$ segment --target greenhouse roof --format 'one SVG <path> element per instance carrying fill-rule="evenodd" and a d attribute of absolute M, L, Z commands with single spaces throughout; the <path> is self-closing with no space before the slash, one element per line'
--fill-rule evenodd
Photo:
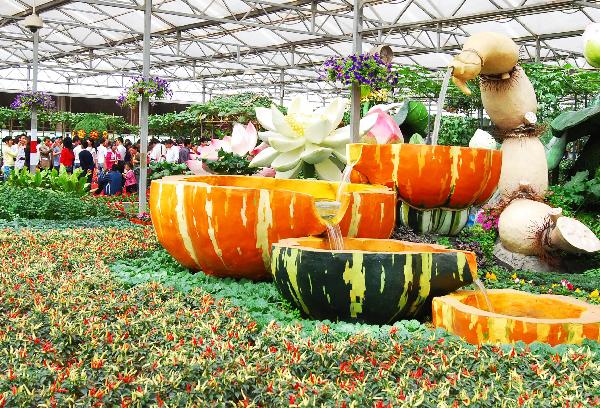
<path fill-rule="evenodd" d="M 171 80 L 175 101 L 199 102 L 209 95 L 246 91 L 266 92 L 279 99 L 283 87 L 286 97 L 299 92 L 310 92 L 316 100 L 340 93 L 341 89 L 319 79 L 319 68 L 327 57 L 353 53 L 354 1 L 340 0 L 154 0 L 152 9 L 151 74 Z M 600 3 L 593 1 L 556 0 L 552 1 L 518 0 L 371 0 L 365 2 L 361 35 L 364 52 L 380 44 L 390 45 L 395 53 L 394 63 L 426 66 L 433 69 L 444 67 L 468 35 L 480 31 L 496 31 L 508 34 L 521 45 L 522 59 L 574 64 L 583 68 L 581 33 L 589 23 L 600 20 Z M 53 93 L 114 97 L 129 80 L 141 73 L 144 14 L 144 0 L 37 0 L 37 10 L 46 24 L 40 32 L 40 54 L 39 89 Z M 0 9 L 0 89 L 18 91 L 28 88 L 31 82 L 32 34 L 22 24 L 22 19 L 32 13 L 33 0 L 1 0 Z"/>

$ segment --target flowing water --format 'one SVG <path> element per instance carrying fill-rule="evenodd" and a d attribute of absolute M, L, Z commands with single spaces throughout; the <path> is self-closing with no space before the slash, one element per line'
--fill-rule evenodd
<path fill-rule="evenodd" d="M 344 250 L 344 242 L 339 224 L 331 224 L 327 223 L 327 227 L 326 225 L 330 249 L 333 250 Z"/>
<path fill-rule="evenodd" d="M 485 300 L 487 307 L 488 311 L 494 313 L 494 309 L 489 298 L 487 291 L 483 283 L 480 279 L 476 279 L 472 282 L 476 285 L 483 296 Z"/>
<path fill-rule="evenodd" d="M 433 132 L 431 138 L 431 145 L 437 145 L 441 123 L 442 114 L 448 88 L 452 73 L 453 68 L 449 67 L 446 72 L 443 81 L 440 93 L 438 98 L 437 105 L 437 111 L 434 123 L 434 127 Z"/>
<path fill-rule="evenodd" d="M 354 165 L 352 164 L 348 164 L 345 168 L 343 172 L 341 180 L 339 184 L 337 193 L 336 198 L 337 203 L 341 203 L 342 197 L 343 194 L 346 189 L 347 185 L 350 183 L 350 179 L 351 175 Z"/>
<path fill-rule="evenodd" d="M 338 224 L 331 223 L 338 213 L 341 206 L 342 197 L 350 181 L 350 176 L 354 165 L 347 165 L 342 175 L 342 178 L 339 184 L 335 201 L 319 201 L 315 203 L 318 213 L 327 223 L 326 228 L 330 249 L 335 250 L 344 250 L 344 243 L 341 230 Z"/>

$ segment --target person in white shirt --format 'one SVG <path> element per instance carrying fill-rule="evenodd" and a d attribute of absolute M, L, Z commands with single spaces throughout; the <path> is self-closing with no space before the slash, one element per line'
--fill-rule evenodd
<path fill-rule="evenodd" d="M 19 142 L 16 147 L 17 154 L 15 158 L 15 163 L 14 168 L 17 170 L 21 170 L 25 167 L 26 161 L 26 149 L 28 140 L 26 135 L 20 135 Z"/>
<path fill-rule="evenodd" d="M 79 138 L 74 138 L 73 141 L 73 145 L 74 145 L 73 149 L 73 153 L 75 157 L 74 162 L 74 169 L 80 168 L 80 165 L 79 154 L 83 148 L 81 144 L 81 142 Z"/>
<path fill-rule="evenodd" d="M 94 148 L 94 144 L 93 140 L 89 139 L 86 139 L 84 143 L 85 149 L 89 151 L 91 153 L 95 164 L 97 164 L 97 152 L 95 146 Z"/>
<path fill-rule="evenodd" d="M 126 153 L 127 150 L 125 146 L 124 147 L 123 139 L 122 137 L 118 137 L 116 140 L 117 147 L 117 151 L 124 160 Z"/>
<path fill-rule="evenodd" d="M 109 143 L 107 139 L 103 139 L 100 145 L 98 146 L 97 151 L 97 162 L 98 170 L 103 171 L 105 166 L 105 161 L 106 155 L 108 151 L 108 145 Z"/>
<path fill-rule="evenodd" d="M 170 139 L 165 142 L 166 149 L 167 147 L 166 156 L 166 161 L 169 163 L 178 163 L 179 161 L 179 148 L 178 146 L 174 144 L 173 140 Z"/>
<path fill-rule="evenodd" d="M 157 139 L 153 139 L 152 141 L 153 147 L 149 155 L 149 158 L 151 162 L 161 162 L 165 160 L 166 156 L 166 149 L 164 145 L 160 143 Z"/>

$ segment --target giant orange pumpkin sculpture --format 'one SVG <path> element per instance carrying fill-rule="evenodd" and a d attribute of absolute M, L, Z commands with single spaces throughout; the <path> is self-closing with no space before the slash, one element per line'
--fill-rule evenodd
<path fill-rule="evenodd" d="M 442 328 L 463 338 L 471 344 L 494 343 L 513 343 L 519 341 L 530 343 L 536 341 L 555 345 L 563 343 L 579 344 L 585 339 L 600 341 L 600 307 L 568 296 L 536 294 L 508 289 L 493 289 L 488 291 L 489 299 L 494 311 L 488 311 L 483 298 L 478 292 L 468 291 L 460 291 L 433 299 L 432 309 L 433 325 Z"/>
<path fill-rule="evenodd" d="M 325 232 L 327 225 L 325 220 L 320 217 L 314 202 L 335 200 L 339 183 L 308 180 L 291 180 L 242 176 L 176 176 L 153 181 L 151 186 L 150 201 L 151 216 L 159 241 L 171 255 L 186 267 L 213 275 L 225 277 L 247 278 L 257 280 L 270 278 L 269 262 L 272 244 L 282 239 L 319 235 Z M 332 223 L 339 222 L 343 236 L 369 238 L 389 238 L 395 224 L 395 193 L 386 187 L 349 184 L 338 214 Z"/>
<path fill-rule="evenodd" d="M 492 195 L 496 189 L 500 175 L 502 156 L 500 151 L 495 150 L 454 146 L 411 144 L 390 144 L 386 145 L 364 144 L 351 144 L 347 146 L 347 161 L 354 165 L 352 182 L 366 182 L 372 184 L 381 184 L 391 187 L 397 187 L 398 199 L 417 209 L 428 209 L 441 208 L 453 210 L 461 210 L 471 206 L 484 204 Z"/>

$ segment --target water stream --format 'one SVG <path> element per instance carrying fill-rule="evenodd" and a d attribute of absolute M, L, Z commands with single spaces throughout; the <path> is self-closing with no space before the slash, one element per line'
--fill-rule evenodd
<path fill-rule="evenodd" d="M 326 227 L 329 244 L 331 250 L 344 250 L 344 242 L 339 224 L 333 224 L 327 223 Z"/>
<path fill-rule="evenodd" d="M 434 127 L 433 132 L 431 138 L 431 145 L 437 145 L 441 123 L 442 114 L 447 92 L 453 69 L 452 67 L 449 67 L 446 72 L 443 81 L 440 93 L 438 98 L 437 105 L 437 111 L 434 123 Z"/>
<path fill-rule="evenodd" d="M 346 186 L 350 183 L 350 179 L 351 175 L 354 165 L 352 164 L 348 164 L 343 171 L 341 180 L 339 184 L 337 193 L 336 198 L 337 203 L 341 203 L 343 194 L 346 189 Z"/>
<path fill-rule="evenodd" d="M 342 197 L 350 181 L 350 177 L 353 167 L 354 166 L 349 164 L 345 168 L 340 182 L 338 188 L 335 201 L 319 201 L 315 203 L 318 213 L 326 222 L 326 230 L 329 242 L 330 249 L 335 250 L 344 250 L 344 242 L 341 230 L 338 224 L 335 224 L 331 222 L 337 215 L 341 206 Z"/>
<path fill-rule="evenodd" d="M 472 282 L 476 285 L 483 296 L 485 300 L 487 307 L 488 311 L 493 313 L 495 312 L 489 297 L 486 289 L 483 283 L 480 279 L 477 278 Z"/>

